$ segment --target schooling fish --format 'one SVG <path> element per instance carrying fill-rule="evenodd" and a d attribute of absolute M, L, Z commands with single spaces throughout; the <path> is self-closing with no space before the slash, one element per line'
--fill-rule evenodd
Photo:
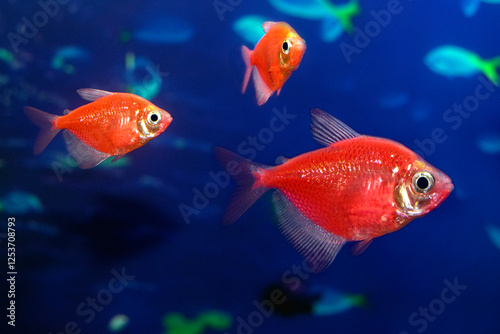
<path fill-rule="evenodd" d="M 253 78 L 258 104 L 262 106 L 275 91 L 279 94 L 283 86 L 292 74 L 299 66 L 306 48 L 306 43 L 296 32 L 290 25 L 284 22 L 275 22 L 267 21 L 262 24 L 265 34 L 259 41 L 252 52 L 246 46 L 242 46 L 242 55 L 246 65 L 246 71 L 243 83 L 242 92 L 244 94 L 251 75 L 253 71 Z"/>
<path fill-rule="evenodd" d="M 136 95 L 128 93 L 113 93 L 95 89 L 79 89 L 78 92 L 81 97 L 92 102 L 71 111 L 65 109 L 65 115 L 61 116 L 53 115 L 31 107 L 24 107 L 26 115 L 42 129 L 35 143 L 34 154 L 40 154 L 59 131 L 65 129 L 63 134 L 68 151 L 80 168 L 91 168 L 97 165 L 107 158 L 113 156 L 115 161 L 127 153 L 142 146 L 162 133 L 170 125 L 172 118 L 169 113 L 146 100 Z"/>
<path fill-rule="evenodd" d="M 460 47 L 451 45 L 444 45 L 433 50 L 426 55 L 423 62 L 434 72 L 447 77 L 469 77 L 482 72 L 492 82 L 496 85 L 500 85 L 500 79 L 496 69 L 500 66 L 500 56 L 485 60 L 475 53 Z"/>
<path fill-rule="evenodd" d="M 274 167 L 265 166 L 246 159 L 223 148 L 217 148 L 216 155 L 228 172 L 234 176 L 240 187 L 231 201 L 224 217 L 225 223 L 233 223 L 263 194 L 272 187 L 277 189 L 273 195 L 279 229 L 299 252 L 305 257 L 317 272 L 328 267 L 346 241 L 362 241 L 355 246 L 358 252 L 363 251 L 374 238 L 399 230 L 414 219 L 425 215 L 440 205 L 454 188 L 449 177 L 425 161 L 415 153 L 404 146 L 391 140 L 358 134 L 342 122 L 319 109 L 313 109 L 311 127 L 313 137 L 326 147 L 300 155 Z"/>

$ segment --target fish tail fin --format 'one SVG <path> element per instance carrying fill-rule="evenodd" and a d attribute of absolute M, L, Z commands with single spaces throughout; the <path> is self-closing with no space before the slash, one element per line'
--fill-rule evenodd
<path fill-rule="evenodd" d="M 238 185 L 238 187 L 230 201 L 223 219 L 225 224 L 232 224 L 259 198 L 269 189 L 262 185 L 261 175 L 263 170 L 270 167 L 253 162 L 233 152 L 221 147 L 216 147 L 214 150 L 216 157 L 220 164 L 227 170 L 229 174 L 233 176 Z"/>
<path fill-rule="evenodd" d="M 487 60 L 485 60 L 482 67 L 482 71 L 488 79 L 492 82 L 497 86 L 500 84 L 500 80 L 499 75 L 497 71 L 498 67 L 500 67 L 500 56 Z"/>
<path fill-rule="evenodd" d="M 251 57 L 252 51 L 245 46 L 241 47 L 242 56 L 246 66 L 245 74 L 243 82 L 242 91 L 242 93 L 244 93 L 247 87 L 250 77 L 252 70 L 252 66 L 250 61 Z"/>
<path fill-rule="evenodd" d="M 369 305 L 366 297 L 362 294 L 357 294 L 353 295 L 349 295 L 346 297 L 351 304 L 358 307 L 363 308 L 368 308 Z"/>
<path fill-rule="evenodd" d="M 32 107 L 27 106 L 23 109 L 28 118 L 34 123 L 40 127 L 40 131 L 38 136 L 35 142 L 34 149 L 34 154 L 40 154 L 57 134 L 61 130 L 56 127 L 56 120 L 59 116 L 47 113 L 40 110 Z"/>
<path fill-rule="evenodd" d="M 349 34 L 353 32 L 353 27 L 352 18 L 360 14 L 361 12 L 361 7 L 358 0 L 352 0 L 345 4 L 341 5 L 337 5 L 333 4 L 330 0 L 323 0 L 329 10 L 340 22 L 345 31 L 349 33 Z"/>

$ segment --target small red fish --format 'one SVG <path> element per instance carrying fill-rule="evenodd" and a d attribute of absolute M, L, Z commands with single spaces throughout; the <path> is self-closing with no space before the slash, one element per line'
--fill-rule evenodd
<path fill-rule="evenodd" d="M 244 94 L 251 75 L 253 70 L 253 78 L 258 104 L 262 106 L 275 91 L 279 94 L 283 86 L 292 74 L 299 66 L 306 49 L 306 43 L 296 32 L 290 25 L 284 22 L 273 22 L 267 21 L 262 24 L 265 34 L 256 45 L 253 51 L 249 50 L 246 46 L 242 46 L 242 55 L 246 65 L 246 71 L 243 83 L 242 92 Z"/>
<path fill-rule="evenodd" d="M 319 271 L 329 266 L 342 246 L 349 241 L 362 241 L 355 246 L 359 252 L 363 251 L 374 238 L 399 230 L 414 219 L 425 215 L 440 205 L 454 188 L 449 177 L 425 161 L 415 153 L 399 143 L 386 139 L 360 135 L 339 120 L 319 109 L 313 109 L 311 127 L 313 137 L 326 147 L 300 155 L 274 167 L 257 164 L 225 149 L 217 148 L 216 155 L 227 171 L 233 174 L 240 186 L 230 203 L 224 219 L 228 223 L 234 222 L 263 194 L 271 188 L 276 188 L 273 198 L 277 214 L 279 228 L 298 251 Z"/>
<path fill-rule="evenodd" d="M 91 168 L 99 164 L 108 157 L 115 156 L 113 162 L 129 152 L 144 145 L 150 140 L 158 136 L 170 125 L 172 118 L 169 113 L 137 95 L 126 93 L 113 93 L 95 89 L 81 89 L 77 91 L 81 97 L 92 102 L 71 111 L 65 109 L 64 116 L 53 115 L 31 107 L 24 107 L 26 115 L 42 129 L 35 143 L 34 153 L 39 155 L 60 130 L 66 129 L 63 134 L 68 151 L 80 168 Z"/>

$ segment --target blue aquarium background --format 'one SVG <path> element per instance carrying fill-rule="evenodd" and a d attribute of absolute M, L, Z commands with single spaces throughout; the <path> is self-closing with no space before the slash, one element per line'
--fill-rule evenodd
<path fill-rule="evenodd" d="M 466 77 L 445 76 L 432 70 L 423 60 L 431 50 L 444 45 L 457 45 L 489 60 L 499 55 L 500 5 L 480 2 L 474 15 L 460 1 L 360 0 L 361 13 L 352 18 L 353 32 L 340 30 L 334 18 L 306 18 L 281 11 L 276 3 L 303 7 L 302 14 L 322 1 L 305 0 L 133 1 L 59 0 L 33 1 L 5 0 L 0 3 L 0 185 L 2 282 L 7 280 L 8 217 L 15 217 L 15 286 L 2 283 L 2 296 L 15 288 L 15 298 L 2 299 L 2 333 L 270 333 L 500 333 L 500 222 L 498 218 L 500 179 L 500 90 L 479 71 Z M 311 138 L 310 108 L 322 108 L 360 133 L 393 139 L 416 151 L 451 178 L 456 188 L 439 208 L 395 233 L 378 238 L 360 256 L 354 256 L 348 243 L 327 270 L 319 274 L 308 273 L 302 259 L 275 227 L 270 193 L 265 195 L 233 225 L 222 225 L 222 216 L 236 185 L 226 181 L 212 151 L 218 145 L 273 166 L 278 156 L 292 157 L 321 147 Z M 92 169 L 78 169 L 67 153 L 62 136 L 58 134 L 41 155 L 31 153 L 39 129 L 27 119 L 22 108 L 29 105 L 57 115 L 85 104 L 75 90 L 86 87 L 141 95 L 172 114 L 173 122 L 162 135 L 114 163 L 107 161 Z M 245 68 L 240 49 L 242 44 L 251 48 L 260 28 L 251 23 L 237 29 L 235 23 L 249 14 L 290 23 L 307 43 L 307 50 L 300 65 L 277 96 L 273 95 L 264 106 L 257 106 L 253 84 L 240 93 Z M 9 300 L 15 300 L 15 327 L 9 323 Z"/>

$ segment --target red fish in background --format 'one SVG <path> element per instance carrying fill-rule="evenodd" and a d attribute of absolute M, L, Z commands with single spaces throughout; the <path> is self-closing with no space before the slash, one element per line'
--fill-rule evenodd
<path fill-rule="evenodd" d="M 115 161 L 125 154 L 144 145 L 150 140 L 158 136 L 170 125 L 172 118 L 169 113 L 137 95 L 126 93 L 113 93 L 95 89 L 81 89 L 77 91 L 81 97 L 92 102 L 71 111 L 65 110 L 65 115 L 61 116 L 53 115 L 31 107 L 25 107 L 25 114 L 42 129 L 35 143 L 34 153 L 39 155 L 60 130 L 66 129 L 63 134 L 68 151 L 80 168 L 91 168 L 97 165 L 107 158 L 113 156 Z"/>
<path fill-rule="evenodd" d="M 279 94 L 283 86 L 292 74 L 299 66 L 306 49 L 306 43 L 296 32 L 290 25 L 284 22 L 273 22 L 267 21 L 262 24 L 265 34 L 256 45 L 253 51 L 249 50 L 246 46 L 242 46 L 242 55 L 246 65 L 246 71 L 243 83 L 242 92 L 244 94 L 251 75 L 253 70 L 253 78 L 258 104 L 262 106 L 275 91 Z"/>
<path fill-rule="evenodd" d="M 362 241 L 355 245 L 358 252 L 363 251 L 374 238 L 399 230 L 414 219 L 425 215 L 440 205 L 454 188 L 449 177 L 425 161 L 415 153 L 399 143 L 386 139 L 360 135 L 339 120 L 319 109 L 315 109 L 310 112 L 312 117 L 311 128 L 313 136 L 318 142 L 328 146 L 284 161 L 281 165 L 270 167 L 255 163 L 225 149 L 217 148 L 216 153 L 219 160 L 235 177 L 240 186 L 229 205 L 224 218 L 226 223 L 233 223 L 263 194 L 271 188 L 277 188 L 273 196 L 279 228 L 298 251 L 312 264 L 315 271 L 320 271 L 329 266 L 342 246 L 349 241 Z"/>

